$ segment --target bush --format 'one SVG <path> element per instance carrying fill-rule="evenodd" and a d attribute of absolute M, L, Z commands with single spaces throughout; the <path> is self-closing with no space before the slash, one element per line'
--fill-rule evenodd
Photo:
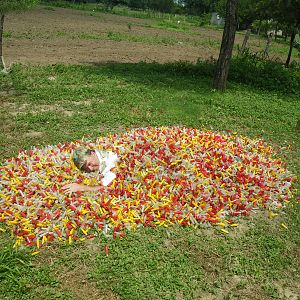
<path fill-rule="evenodd" d="M 263 60 L 256 55 L 248 52 L 242 56 L 237 56 L 232 58 L 230 66 L 228 80 L 234 82 L 245 84 L 268 90 L 278 91 L 283 93 L 294 94 L 300 94 L 300 65 L 296 62 L 292 62 L 289 68 L 286 68 L 282 63 L 275 61 Z M 182 62 L 173 64 L 172 70 L 173 72 L 175 68 L 179 73 L 209 76 L 209 77 L 213 78 L 215 71 L 217 61 L 212 58 L 205 60 L 198 60 L 196 65 L 186 62 Z"/>
<path fill-rule="evenodd" d="M 261 88 L 269 90 L 275 90 L 286 93 L 291 93 L 296 94 L 300 93 L 300 66 L 296 63 L 291 64 L 290 68 L 286 68 L 282 63 L 268 60 L 264 60 L 251 53 L 247 53 L 243 55 L 232 58 L 229 74 L 229 80 L 241 83 L 249 84 Z"/>

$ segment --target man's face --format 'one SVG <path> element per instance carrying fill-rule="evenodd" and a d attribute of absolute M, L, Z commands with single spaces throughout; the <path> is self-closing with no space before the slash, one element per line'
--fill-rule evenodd
<path fill-rule="evenodd" d="M 84 166 L 84 170 L 87 172 L 94 172 L 99 170 L 99 165 L 100 163 L 98 158 L 95 152 L 94 152 L 86 158 L 86 161 Z"/>

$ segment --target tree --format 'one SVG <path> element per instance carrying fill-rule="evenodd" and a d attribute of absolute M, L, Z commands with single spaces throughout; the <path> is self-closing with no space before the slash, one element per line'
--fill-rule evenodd
<path fill-rule="evenodd" d="M 292 51 L 293 48 L 296 35 L 300 28 L 300 0 L 271 0 L 271 4 L 273 4 L 274 10 L 273 18 L 277 20 L 280 24 L 285 25 L 287 26 L 290 33 L 291 38 L 290 41 L 290 46 L 286 62 L 285 61 L 285 66 L 288 67 L 291 59 Z"/>
<path fill-rule="evenodd" d="M 174 6 L 174 4 L 173 0 L 148 0 L 147 3 L 148 8 L 154 10 L 165 13 L 167 13 L 171 12 Z"/>
<path fill-rule="evenodd" d="M 243 42 L 241 47 L 238 52 L 241 54 L 245 51 L 247 47 L 247 43 L 251 33 L 251 28 L 254 21 L 259 20 L 266 18 L 266 13 L 268 8 L 266 4 L 268 2 L 265 0 L 240 0 L 238 6 L 238 13 L 237 11 L 238 18 L 237 23 L 238 21 L 237 30 L 246 30 Z M 216 9 L 220 15 L 225 15 L 226 0 L 220 0 L 217 2 Z"/>
<path fill-rule="evenodd" d="M 136 9 L 143 9 L 147 8 L 147 1 L 145 0 L 128 0 L 128 7 Z"/>
<path fill-rule="evenodd" d="M 187 13 L 187 14 L 194 15 L 199 15 L 210 12 L 212 9 L 212 5 L 213 5 L 215 1 L 207 0 L 183 0 L 182 3 Z"/>
<path fill-rule="evenodd" d="M 40 1 L 38 0 L 1 0 L 0 3 L 0 70 L 5 71 L 6 71 L 6 68 L 3 55 L 3 35 L 4 25 L 5 15 L 13 11 L 22 11 L 30 8 L 35 5 Z"/>
<path fill-rule="evenodd" d="M 268 20 L 267 23 L 272 22 L 270 23 L 276 24 L 275 28 L 277 32 L 277 28 L 284 29 L 290 36 L 290 46 L 285 66 L 288 67 L 289 65 L 294 45 L 295 37 L 300 28 L 300 0 L 254 0 L 258 2 L 256 11 L 259 11 L 263 12 L 260 19 Z"/>
<path fill-rule="evenodd" d="M 265 17 L 266 9 L 262 9 L 262 7 L 266 1 L 264 0 L 241 0 L 239 1 L 238 10 L 238 29 L 242 30 L 250 28 L 252 24 L 255 20 L 259 20 Z"/>
<path fill-rule="evenodd" d="M 221 91 L 224 91 L 226 87 L 226 83 L 228 75 L 229 68 L 234 42 L 237 25 L 237 8 L 238 0 L 227 0 L 226 7 L 225 24 L 223 32 L 222 40 L 219 57 L 217 63 L 216 71 L 213 84 L 214 88 Z"/>
<path fill-rule="evenodd" d="M 118 5 L 123 4 L 124 1 L 120 0 L 103 0 L 101 1 L 105 6 L 105 8 L 108 12 L 109 10 L 111 11 L 114 7 Z"/>

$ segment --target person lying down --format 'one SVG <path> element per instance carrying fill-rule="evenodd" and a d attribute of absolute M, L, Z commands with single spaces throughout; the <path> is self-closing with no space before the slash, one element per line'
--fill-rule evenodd
<path fill-rule="evenodd" d="M 103 186 L 108 186 L 116 177 L 115 173 L 110 170 L 115 167 L 118 160 L 117 154 L 111 151 L 101 151 L 96 149 L 94 150 L 82 147 L 78 147 L 77 149 L 73 151 L 72 158 L 75 165 L 80 171 L 89 173 L 92 172 L 98 172 L 99 177 L 102 176 L 101 182 Z M 82 184 L 74 183 L 63 185 L 62 189 L 68 194 L 76 192 L 89 192 L 98 191 L 101 185 L 90 186 Z"/>

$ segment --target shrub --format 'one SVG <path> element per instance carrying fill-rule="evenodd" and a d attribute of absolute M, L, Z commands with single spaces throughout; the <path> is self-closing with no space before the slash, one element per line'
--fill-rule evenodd
<path fill-rule="evenodd" d="M 300 93 L 300 66 L 296 63 L 291 64 L 291 68 L 287 68 L 281 63 L 276 61 L 264 60 L 258 57 L 257 55 L 246 52 L 244 55 L 235 57 L 232 58 L 229 74 L 229 80 L 241 83 L 249 84 L 261 88 L 269 90 L 274 90 L 286 93 Z"/>
<path fill-rule="evenodd" d="M 276 91 L 291 94 L 300 94 L 300 65 L 296 62 L 292 62 L 289 68 L 286 68 L 282 63 L 275 61 L 264 60 L 256 55 L 246 52 L 245 55 L 233 57 L 231 61 L 229 72 L 228 81 L 245 84 L 263 89 Z M 212 58 L 205 60 L 200 60 L 200 58 L 194 66 L 192 63 L 184 62 L 176 63 L 172 65 L 171 70 L 184 74 L 204 75 L 212 78 L 214 75 L 217 61 Z"/>

